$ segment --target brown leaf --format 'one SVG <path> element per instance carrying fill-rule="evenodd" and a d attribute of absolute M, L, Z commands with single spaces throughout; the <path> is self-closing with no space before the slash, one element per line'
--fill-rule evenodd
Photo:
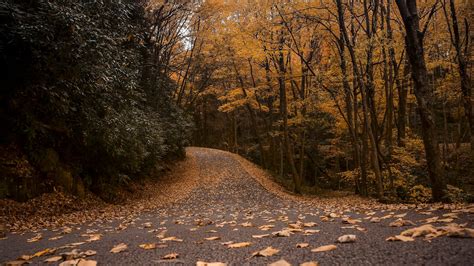
<path fill-rule="evenodd" d="M 220 240 L 221 238 L 217 236 L 213 236 L 215 237 L 209 237 L 205 238 L 205 240 L 212 241 L 216 240 Z"/>
<path fill-rule="evenodd" d="M 171 237 L 163 238 L 162 241 L 170 241 L 181 242 L 184 240 L 180 239 L 177 238 L 173 236 Z"/>
<path fill-rule="evenodd" d="M 340 243 L 351 243 L 356 241 L 356 235 L 351 235 L 351 234 L 349 235 L 344 235 L 338 238 L 337 241 Z"/>
<path fill-rule="evenodd" d="M 310 262 L 305 262 L 300 264 L 300 266 L 316 266 L 320 265 L 316 262 L 312 261 Z"/>
<path fill-rule="evenodd" d="M 100 234 L 91 234 L 90 236 L 89 234 L 89 239 L 85 240 L 88 242 L 91 242 L 100 240 L 102 235 Z"/>
<path fill-rule="evenodd" d="M 291 266 L 291 264 L 286 261 L 282 259 L 282 260 L 277 261 L 268 265 L 269 266 Z"/>
<path fill-rule="evenodd" d="M 315 222 L 307 222 L 302 225 L 305 227 L 313 227 L 319 225 Z"/>
<path fill-rule="evenodd" d="M 126 244 L 125 243 L 121 243 L 119 244 L 114 246 L 110 251 L 112 253 L 119 253 L 124 251 L 128 248 Z"/>
<path fill-rule="evenodd" d="M 389 237 L 385 240 L 388 241 L 395 241 L 410 242 L 415 240 L 414 238 L 407 236 L 397 235 L 395 236 Z"/>
<path fill-rule="evenodd" d="M 5 263 L 5 266 L 17 266 L 26 264 L 29 262 L 22 260 L 18 260 L 14 261 L 10 261 Z"/>
<path fill-rule="evenodd" d="M 399 235 L 406 236 L 410 236 L 414 238 L 420 236 L 424 236 L 430 234 L 437 234 L 437 229 L 430 224 L 426 224 L 428 225 L 423 225 L 419 227 L 413 228 L 404 231 Z"/>
<path fill-rule="evenodd" d="M 42 239 L 42 235 L 43 234 L 39 233 L 37 234 L 33 237 L 27 240 L 28 243 L 35 242 L 36 242 Z"/>
<path fill-rule="evenodd" d="M 226 263 L 218 262 L 208 262 L 198 261 L 196 264 L 196 266 L 227 266 L 227 264 Z"/>
<path fill-rule="evenodd" d="M 267 257 L 272 256 L 278 253 L 280 251 L 277 249 L 272 248 L 274 247 L 268 247 L 264 249 L 253 253 L 252 256 L 258 256 Z"/>
<path fill-rule="evenodd" d="M 326 246 L 322 246 L 311 250 L 311 252 L 323 252 L 335 250 L 338 247 L 335 245 L 324 245 Z"/>
<path fill-rule="evenodd" d="M 53 262 L 57 262 L 61 260 L 62 258 L 62 256 L 55 256 L 48 258 L 43 261 L 49 263 Z"/>
<path fill-rule="evenodd" d="M 155 249 L 156 247 L 156 243 L 143 243 L 145 244 L 140 244 L 139 247 L 141 247 L 141 248 L 146 250 Z"/>
<path fill-rule="evenodd" d="M 162 259 L 168 260 L 172 260 L 178 258 L 179 256 L 179 254 L 177 253 L 172 253 L 168 254 L 162 257 Z"/>
<path fill-rule="evenodd" d="M 394 227 L 399 227 L 411 225 L 415 225 L 412 221 L 406 220 L 402 220 L 404 219 L 400 218 L 395 221 L 390 223 L 389 226 Z"/>
<path fill-rule="evenodd" d="M 285 229 L 280 231 L 274 232 L 272 234 L 273 236 L 280 237 L 289 237 L 291 235 L 291 231 L 287 229 Z"/>
<path fill-rule="evenodd" d="M 269 234 L 263 234 L 261 235 L 252 235 L 252 238 L 260 239 L 263 238 L 270 236 Z"/>
<path fill-rule="evenodd" d="M 309 246 L 309 243 L 299 243 L 295 246 L 298 248 L 305 248 Z"/>
<path fill-rule="evenodd" d="M 230 248 L 238 248 L 247 247 L 251 245 L 251 243 L 249 242 L 240 242 L 238 243 L 237 243 L 226 245 Z"/>

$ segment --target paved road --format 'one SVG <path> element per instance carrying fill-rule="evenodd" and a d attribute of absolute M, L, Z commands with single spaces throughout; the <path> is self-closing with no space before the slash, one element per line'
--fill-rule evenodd
<path fill-rule="evenodd" d="M 13 260 L 22 255 L 35 253 L 46 248 L 61 247 L 72 243 L 86 242 L 75 247 L 81 251 L 93 250 L 98 253 L 88 259 L 97 261 L 99 265 L 195 265 L 197 261 L 216 262 L 223 262 L 234 265 L 264 265 L 283 259 L 294 265 L 314 260 L 321 265 L 474 265 L 474 238 L 452 238 L 443 236 L 428 241 L 418 238 L 412 242 L 394 242 L 384 241 L 387 237 L 396 235 L 410 227 L 389 227 L 388 224 L 396 219 L 393 215 L 408 213 L 403 219 L 414 221 L 418 225 L 422 225 L 419 220 L 441 215 L 448 211 L 432 210 L 427 214 L 422 214 L 420 210 L 389 207 L 376 210 L 375 215 L 357 206 L 342 211 L 334 207 L 322 208 L 316 204 L 304 204 L 277 197 L 268 191 L 247 172 L 235 158 L 227 153 L 214 150 L 193 148 L 188 150 L 189 155 L 195 157 L 199 168 L 195 177 L 203 181 L 187 197 L 169 207 L 141 214 L 137 217 L 125 217 L 121 220 L 100 225 L 80 225 L 73 227 L 72 233 L 64 234 L 59 240 L 47 240 L 61 234 L 57 231 L 42 230 L 43 239 L 28 244 L 27 239 L 33 237 L 36 233 L 27 233 L 23 235 L 8 235 L 8 239 L 0 240 L 0 263 Z M 321 230 L 318 232 L 295 232 L 288 237 L 275 237 L 253 238 L 252 235 L 270 234 L 298 221 L 305 222 L 317 222 L 316 226 L 303 227 L 303 230 Z M 367 230 L 360 231 L 347 224 L 343 224 L 339 216 L 330 221 L 321 221 L 320 217 L 330 212 L 339 214 L 339 210 L 344 215 L 362 219 L 356 225 Z M 164 237 L 175 237 L 183 241 L 165 241 L 165 246 L 150 250 L 144 250 L 138 246 L 144 243 L 161 243 L 161 239 L 156 236 L 165 230 Z M 281 251 L 271 257 L 251 257 L 252 253 L 270 246 Z M 460 213 L 456 223 L 468 223 L 467 227 L 473 228 L 474 214 Z M 357 236 L 356 243 L 336 244 L 336 239 L 343 234 L 353 234 Z M 221 243 L 230 241 L 239 242 L 251 242 L 251 246 L 239 248 L 231 248 Z M 327 252 L 313 253 L 311 249 L 335 243 L 337 249 Z M 123 242 L 129 247 L 126 251 L 115 254 L 109 252 L 112 246 Z M 98 233 L 102 234 L 99 241 L 85 242 L 89 237 L 80 235 Z M 161 258 L 168 253 L 179 253 L 177 260 L 165 261 Z M 365 217 L 382 217 L 387 215 L 392 216 L 377 223 L 372 223 Z M 33 259 L 33 264 L 39 264 L 50 255 Z M 308 248 L 296 248 L 297 243 L 310 243 Z M 274 225 L 269 231 L 260 230 L 261 225 Z M 56 251 L 56 254 L 74 249 L 70 247 Z M 221 237 L 217 240 L 204 240 L 211 236 Z M 117 230 L 120 226 L 124 230 Z"/>

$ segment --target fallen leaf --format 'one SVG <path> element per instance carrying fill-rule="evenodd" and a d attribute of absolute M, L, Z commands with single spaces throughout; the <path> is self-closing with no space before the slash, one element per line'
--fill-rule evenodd
<path fill-rule="evenodd" d="M 164 230 L 162 231 L 155 237 L 160 238 L 165 238 L 165 234 L 167 233 L 167 230 Z"/>
<path fill-rule="evenodd" d="M 227 264 L 226 263 L 218 262 L 208 262 L 198 261 L 196 264 L 196 266 L 227 266 Z"/>
<path fill-rule="evenodd" d="M 90 236 L 89 234 L 89 239 L 85 240 L 88 242 L 91 242 L 100 240 L 102 235 L 100 234 L 91 234 Z"/>
<path fill-rule="evenodd" d="M 302 225 L 305 227 L 313 227 L 319 225 L 315 222 L 307 222 Z"/>
<path fill-rule="evenodd" d="M 362 221 L 358 219 L 345 218 L 341 220 L 343 221 L 342 222 L 346 224 L 354 224 L 359 223 Z"/>
<path fill-rule="evenodd" d="M 288 261 L 282 259 L 282 260 L 277 261 L 268 265 L 269 266 L 291 266 L 291 264 L 287 262 Z"/>
<path fill-rule="evenodd" d="M 55 256 L 48 258 L 43 261 L 49 263 L 53 262 L 57 262 L 61 260 L 62 258 L 62 256 Z"/>
<path fill-rule="evenodd" d="M 39 233 L 37 234 L 33 237 L 27 240 L 28 243 L 35 242 L 36 242 L 42 239 L 42 235 L 43 234 Z"/>
<path fill-rule="evenodd" d="M 298 248 L 305 248 L 309 246 L 309 243 L 299 243 L 295 246 Z"/>
<path fill-rule="evenodd" d="M 300 264 L 300 266 L 316 266 L 320 265 L 316 262 L 312 261 L 310 262 L 305 262 Z"/>
<path fill-rule="evenodd" d="M 139 247 L 146 250 L 155 249 L 156 247 L 156 243 L 146 243 L 144 244 L 140 244 Z"/>
<path fill-rule="evenodd" d="M 114 246 L 110 251 L 112 253 L 119 253 L 124 251 L 128 248 L 126 244 L 125 243 L 121 243 L 119 244 Z"/>
<path fill-rule="evenodd" d="M 151 228 L 152 227 L 152 223 L 150 222 L 146 222 L 148 223 L 143 223 L 143 228 Z"/>
<path fill-rule="evenodd" d="M 385 240 L 388 241 L 395 241 L 410 242 L 415 240 L 414 238 L 407 236 L 397 235 L 395 236 L 389 237 Z"/>
<path fill-rule="evenodd" d="M 411 221 L 407 220 L 402 220 L 404 219 L 400 218 L 395 221 L 390 223 L 389 226 L 394 227 L 399 227 L 411 225 L 415 225 L 416 224 Z"/>
<path fill-rule="evenodd" d="M 252 238 L 260 239 L 263 238 L 270 236 L 269 234 L 263 234 L 261 235 L 252 235 Z"/>
<path fill-rule="evenodd" d="M 5 263 L 5 266 L 17 266 L 26 264 L 29 262 L 22 260 L 18 260 L 14 261 L 10 261 Z"/>
<path fill-rule="evenodd" d="M 270 225 L 263 225 L 258 228 L 263 231 L 267 231 L 271 229 L 272 228 L 274 228 L 274 225 L 268 224 Z"/>
<path fill-rule="evenodd" d="M 340 243 L 351 243 L 356 241 L 356 235 L 344 235 L 340 237 L 336 240 Z"/>
<path fill-rule="evenodd" d="M 172 253 L 168 254 L 162 257 L 162 259 L 168 260 L 172 260 L 178 258 L 179 256 L 179 254 L 177 253 Z"/>
<path fill-rule="evenodd" d="M 267 257 L 272 256 L 278 253 L 280 251 L 277 249 L 272 248 L 274 247 L 268 247 L 264 249 L 253 253 L 252 256 L 258 256 Z"/>
<path fill-rule="evenodd" d="M 35 253 L 32 257 L 32 258 L 37 257 L 43 256 L 45 255 L 54 253 L 57 250 L 55 249 L 48 248 L 43 250 L 42 250 Z"/>
<path fill-rule="evenodd" d="M 335 250 L 338 247 L 335 245 L 324 245 L 326 246 L 322 246 L 311 250 L 311 252 L 323 252 Z"/>
<path fill-rule="evenodd" d="M 410 236 L 414 238 L 420 236 L 422 236 L 430 234 L 437 234 L 437 229 L 430 224 L 426 224 L 428 225 L 423 225 L 419 227 L 413 228 L 404 231 L 399 235 L 406 236 Z"/>
<path fill-rule="evenodd" d="M 97 253 L 96 251 L 92 250 L 87 250 L 87 251 L 80 253 L 83 255 L 87 256 L 87 257 L 96 255 Z"/>
<path fill-rule="evenodd" d="M 80 259 L 78 263 L 77 262 L 77 266 L 96 266 L 97 264 L 97 262 L 92 260 L 90 260 Z"/>
<path fill-rule="evenodd" d="M 283 230 L 275 232 L 272 233 L 273 236 L 280 237 L 289 237 L 291 235 L 291 231 L 286 229 Z"/>
<path fill-rule="evenodd" d="M 304 231 L 305 236 L 306 235 L 310 235 L 320 232 L 320 230 L 308 229 Z"/>
<path fill-rule="evenodd" d="M 228 247 L 231 248 L 238 248 L 247 247 L 251 245 L 251 243 L 249 242 L 238 242 L 240 243 L 229 244 Z"/>
<path fill-rule="evenodd" d="M 184 240 L 180 239 L 177 238 L 173 236 L 171 237 L 163 238 L 162 241 L 170 241 L 181 242 Z"/>
<path fill-rule="evenodd" d="M 221 238 L 217 236 L 213 237 L 204 238 L 206 239 L 204 240 L 212 241 L 216 240 L 220 240 Z"/>
<path fill-rule="evenodd" d="M 251 222 L 244 222 L 246 223 L 242 223 L 241 226 L 246 227 L 252 227 L 253 226 Z"/>

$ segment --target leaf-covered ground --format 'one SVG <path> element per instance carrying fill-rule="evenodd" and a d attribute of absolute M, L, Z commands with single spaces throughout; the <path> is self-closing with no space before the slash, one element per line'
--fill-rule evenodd
<path fill-rule="evenodd" d="M 474 214 L 474 205 L 385 205 L 354 197 L 324 199 L 299 197 L 288 193 L 270 180 L 268 175 L 241 157 L 222 151 L 199 148 L 188 148 L 188 160 L 175 166 L 173 173 L 158 187 L 144 190 L 142 197 L 123 206 L 96 206 L 90 210 L 80 210 L 48 219 L 42 215 L 39 223 L 32 217 L 28 220 L 19 219 L 9 224 L 13 231 L 0 241 L 0 262 L 16 261 L 17 265 L 26 262 L 71 265 L 130 265 L 144 264 L 215 265 L 206 263 L 217 262 L 238 265 L 246 264 L 303 265 L 416 264 L 439 265 L 471 265 L 474 260 Z"/>

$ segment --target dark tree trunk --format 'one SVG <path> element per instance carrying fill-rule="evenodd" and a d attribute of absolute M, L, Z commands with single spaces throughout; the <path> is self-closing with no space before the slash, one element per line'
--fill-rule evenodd
<path fill-rule="evenodd" d="M 434 95 L 430 88 L 427 70 L 424 56 L 423 43 L 423 34 L 419 29 L 419 19 L 416 0 L 396 0 L 397 5 L 404 23 L 406 34 L 405 38 L 408 58 L 411 65 L 412 74 L 412 78 L 414 82 L 414 90 L 417 101 L 421 122 L 421 128 L 429 174 L 432 185 L 433 200 L 438 201 L 444 200 L 446 185 L 444 181 L 444 176 L 443 169 L 441 165 L 440 153 L 438 144 L 436 126 L 432 109 L 432 104 L 434 99 Z"/>

